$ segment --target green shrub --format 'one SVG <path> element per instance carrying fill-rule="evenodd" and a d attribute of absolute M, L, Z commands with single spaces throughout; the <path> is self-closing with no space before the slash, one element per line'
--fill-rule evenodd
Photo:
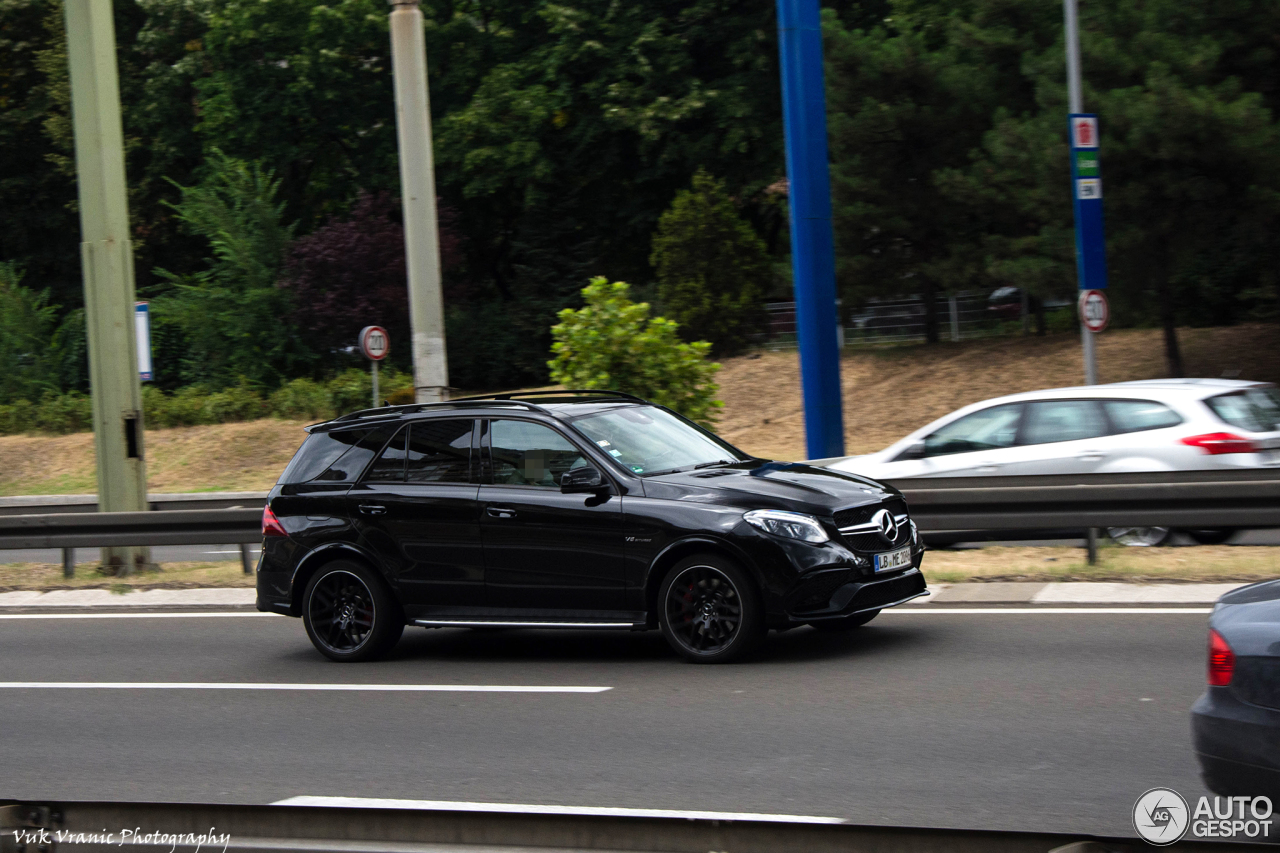
<path fill-rule="evenodd" d="M 329 390 L 323 385 L 312 380 L 303 378 L 289 381 L 271 395 L 269 407 L 272 414 L 280 417 L 294 419 L 325 419 L 333 416 L 334 408 Z"/>
<path fill-rule="evenodd" d="M 50 391 L 45 393 L 34 412 L 34 428 L 42 432 L 64 434 L 92 429 L 92 405 L 90 396 L 77 392 L 72 392 L 62 395 Z"/>
<path fill-rule="evenodd" d="M 19 434 L 32 431 L 35 425 L 35 418 L 36 406 L 28 400 L 20 399 L 10 404 L 0 406 L 0 434 Z"/>
<path fill-rule="evenodd" d="M 252 420 L 267 416 L 270 412 L 266 403 L 259 393 L 242 380 L 239 384 L 208 395 L 202 405 L 206 423 L 222 423 Z"/>
<path fill-rule="evenodd" d="M 596 277 L 583 292 L 586 305 L 580 310 L 566 309 L 558 313 L 560 323 L 552 328 L 554 359 L 549 362 L 552 380 L 571 388 L 616 390 L 634 394 L 671 408 L 702 425 L 711 426 L 716 411 L 724 405 L 714 398 L 719 387 L 712 380 L 720 365 L 705 359 L 711 345 L 704 341 L 683 344 L 677 336 L 677 324 L 661 317 L 649 318 L 649 304 L 632 302 L 628 297 L 629 286 L 623 282 L 610 283 L 603 277 Z"/>
<path fill-rule="evenodd" d="M 349 368 L 327 383 L 333 410 L 340 414 L 369 408 L 371 404 L 372 386 L 371 375 L 369 371 L 356 368 Z M 385 376 L 380 376 L 380 393 L 385 386 Z"/>

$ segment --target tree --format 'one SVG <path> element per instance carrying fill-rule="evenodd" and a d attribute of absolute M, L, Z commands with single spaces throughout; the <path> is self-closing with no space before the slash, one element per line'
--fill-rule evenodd
<path fill-rule="evenodd" d="M 310 350 L 321 354 L 354 344 L 360 328 L 370 324 L 386 327 L 393 343 L 391 358 L 396 365 L 411 366 L 412 356 L 404 235 L 398 212 L 389 194 L 362 192 L 346 217 L 335 217 L 312 233 L 291 243 L 282 284 L 292 295 L 291 323 L 306 335 Z M 448 281 L 461 262 L 461 240 L 452 224 L 452 212 L 444 207 L 438 216 L 442 272 Z M 332 368 L 334 362 L 322 358 L 321 365 Z"/>
<path fill-rule="evenodd" d="M 49 304 L 49 290 L 36 292 L 21 285 L 22 272 L 11 262 L 0 264 L 0 362 L 6 366 L 0 377 L 0 402 L 10 403 L 18 399 L 37 401 L 44 392 L 57 389 L 57 359 L 50 346 L 56 321 L 57 307 Z"/>
<path fill-rule="evenodd" d="M 288 292 L 276 286 L 293 227 L 283 221 L 283 203 L 276 200 L 280 182 L 260 165 L 237 160 L 214 151 L 206 178 L 194 187 L 179 187 L 183 199 L 172 207 L 186 228 L 206 241 L 212 253 L 203 270 L 183 276 L 159 269 L 156 274 L 170 283 L 153 302 L 158 327 L 172 326 L 179 330 L 186 346 L 181 358 L 181 375 L 185 381 L 229 385 L 241 378 L 272 387 L 307 364 L 298 343 L 281 320 L 290 315 Z"/>
<path fill-rule="evenodd" d="M 679 190 L 671 207 L 659 219 L 650 260 L 657 273 L 659 298 L 665 313 L 678 323 L 686 340 L 708 340 L 717 355 L 736 353 L 746 347 L 764 323 L 762 298 L 770 286 L 771 264 L 764 244 L 747 222 L 740 218 L 724 185 L 700 168 L 693 178 L 691 190 Z"/>
<path fill-rule="evenodd" d="M 630 301 L 628 284 L 620 282 L 609 283 L 605 277 L 596 277 L 582 292 L 586 304 L 581 310 L 565 309 L 559 313 L 559 323 L 551 329 L 555 340 L 551 350 L 555 357 L 549 363 L 552 380 L 571 388 L 616 390 L 634 394 L 673 409 L 691 419 L 709 427 L 715 420 L 715 412 L 724 405 L 714 397 L 719 388 L 712 380 L 720 365 L 706 360 L 711 347 L 708 342 L 683 343 L 677 335 L 677 324 L 661 317 L 649 318 L 650 305 Z"/>

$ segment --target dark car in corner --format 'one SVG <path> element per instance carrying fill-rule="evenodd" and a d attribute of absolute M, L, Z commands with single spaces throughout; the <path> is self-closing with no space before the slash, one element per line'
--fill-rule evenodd
<path fill-rule="evenodd" d="M 1193 741 L 1206 786 L 1218 794 L 1230 796 L 1265 796 L 1280 802 L 1280 579 L 1233 589 L 1218 600 L 1210 618 L 1207 689 L 1192 707 Z"/>
<path fill-rule="evenodd" d="M 315 426 L 270 493 L 263 520 L 264 547 L 257 571 L 257 609 L 301 618 L 316 649 L 335 661 L 372 659 L 391 649 L 406 627 L 520 627 L 661 630 L 673 649 L 693 662 L 728 662 L 752 650 L 768 631 L 808 624 L 823 630 L 854 629 L 882 610 L 927 593 L 920 567 L 923 545 L 900 492 L 864 477 L 807 465 L 755 459 L 666 408 L 620 393 L 566 391 L 477 398 L 360 411 Z"/>

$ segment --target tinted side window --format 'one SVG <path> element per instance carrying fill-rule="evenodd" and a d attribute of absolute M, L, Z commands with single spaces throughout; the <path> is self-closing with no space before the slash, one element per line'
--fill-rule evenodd
<path fill-rule="evenodd" d="M 411 425 L 406 468 L 408 482 L 465 483 L 470 482 L 470 452 L 472 440 L 473 420 L 420 421 Z"/>
<path fill-rule="evenodd" d="M 1165 405 L 1152 401 L 1126 400 L 1103 400 L 1103 406 L 1110 420 L 1115 433 L 1125 433 L 1170 427 L 1182 423 L 1182 418 Z"/>
<path fill-rule="evenodd" d="M 354 483 L 373 457 L 383 446 L 394 430 L 392 426 L 385 426 L 380 428 L 370 431 L 324 471 L 315 477 L 316 482 Z"/>
<path fill-rule="evenodd" d="M 311 433 L 304 442 L 279 479 L 280 484 L 294 484 L 307 482 L 317 478 L 333 466 L 366 437 L 370 435 L 371 429 L 358 429 Z"/>
<path fill-rule="evenodd" d="M 382 451 L 371 467 L 366 479 L 370 481 L 389 482 L 403 482 L 405 475 L 405 462 L 406 458 L 405 447 L 409 431 L 408 427 L 400 430 Z"/>
<path fill-rule="evenodd" d="M 1077 440 L 1099 437 L 1107 434 L 1107 426 L 1097 401 L 1085 400 L 1055 400 L 1027 403 L 1026 421 L 1020 443 L 1028 445 Z"/>
<path fill-rule="evenodd" d="M 1015 441 L 1022 412 L 1022 404 L 1007 404 L 978 411 L 947 424 L 925 439 L 925 456 L 930 457 L 958 453 L 1012 447 Z"/>
<path fill-rule="evenodd" d="M 583 456 L 568 440 L 547 426 L 526 421 L 498 420 L 491 423 L 490 438 L 493 479 L 494 484 L 527 485 L 557 488 L 564 472 L 583 463 Z"/>

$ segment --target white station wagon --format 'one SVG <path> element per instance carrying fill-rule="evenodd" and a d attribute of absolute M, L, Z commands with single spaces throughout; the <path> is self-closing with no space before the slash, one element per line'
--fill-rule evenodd
<path fill-rule="evenodd" d="M 936 477 L 1051 475 L 1198 470 L 1280 466 L 1280 391 L 1273 384 L 1225 379 L 1165 379 L 1052 389 L 1010 395 L 970 405 L 937 420 L 879 452 L 824 462 L 828 467 L 889 481 Z M 1155 529 L 1137 529 L 1127 534 L 1131 544 L 1155 544 L 1168 536 Z M 1225 541 L 1223 532 L 1199 531 L 1201 541 Z M 1124 531 L 1115 536 L 1125 542 Z"/>

